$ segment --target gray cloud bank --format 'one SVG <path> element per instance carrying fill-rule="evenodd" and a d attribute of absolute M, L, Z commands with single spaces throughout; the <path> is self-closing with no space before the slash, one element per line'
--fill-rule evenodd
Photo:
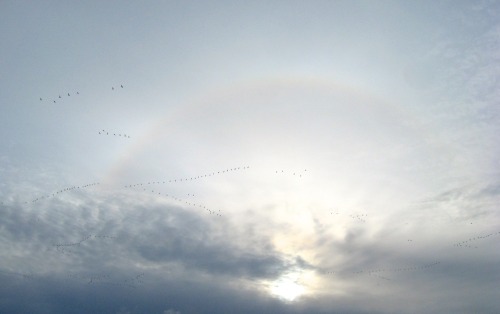
<path fill-rule="evenodd" d="M 471 310 L 494 314 L 498 309 L 498 304 L 492 302 L 499 271 L 496 254 L 486 254 L 478 261 L 472 253 L 485 252 L 495 239 L 483 240 L 482 248 L 474 252 L 465 248 L 439 253 L 435 246 L 407 248 L 409 244 L 384 234 L 370 236 L 363 228 L 353 227 L 341 238 L 327 236 L 328 225 L 318 221 L 315 233 L 309 244 L 316 252 L 316 265 L 299 255 L 289 256 L 277 251 L 265 235 L 244 232 L 254 224 L 266 222 L 249 218 L 237 227 L 224 217 L 213 216 L 197 209 L 180 206 L 161 198 L 152 198 L 147 194 L 126 191 L 101 198 L 78 192 L 65 200 L 47 200 L 39 203 L 36 209 L 17 204 L 1 205 L 0 242 L 3 253 L 3 267 L 0 273 L 3 281 L 0 306 L 1 312 L 72 313 L 114 313 L 121 310 L 133 313 L 161 313 L 166 309 L 176 309 L 183 313 L 210 313 L 237 312 L 243 313 L 334 312 L 351 313 L 396 312 L 407 313 L 432 311 L 466 313 Z M 314 270 L 327 284 L 317 295 L 305 296 L 292 305 L 270 296 L 262 287 L 263 282 L 272 281 L 289 272 L 296 270 Z M 489 186 L 473 194 L 474 198 L 496 196 L 497 188 Z M 435 199 L 440 200 L 451 193 L 440 193 Z M 387 294 L 393 294 L 398 298 L 387 302 Z M 440 245 L 451 246 L 444 239 Z M 363 305 L 353 305 L 363 299 Z M 413 308 L 405 308 L 409 302 Z"/>

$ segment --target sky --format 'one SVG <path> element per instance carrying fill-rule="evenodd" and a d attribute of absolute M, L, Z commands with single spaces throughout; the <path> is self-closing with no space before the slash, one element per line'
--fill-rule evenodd
<path fill-rule="evenodd" d="M 500 85 L 500 1 L 282 1 L 0 1 L 0 313 L 162 313 L 499 313 L 498 288 L 500 281 Z"/>

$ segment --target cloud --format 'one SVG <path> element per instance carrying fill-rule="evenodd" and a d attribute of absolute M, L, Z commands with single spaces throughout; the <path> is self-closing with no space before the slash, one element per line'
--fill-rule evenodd
<path fill-rule="evenodd" d="M 2 35 L 7 43 L 1 53 L 14 71 L 0 96 L 1 110 L 0 210 L 0 312 L 11 313 L 449 313 L 500 313 L 497 297 L 500 186 L 498 172 L 499 97 L 499 4 L 492 2 L 467 3 L 356 5 L 225 5 L 103 6 L 96 20 L 95 9 L 59 5 L 56 11 L 42 7 L 4 6 L 5 26 Z M 130 187 L 138 182 L 193 177 L 244 165 L 252 167 L 187 181 Z M 110 128 L 133 135 L 128 142 L 100 136 L 97 131 Z M 82 93 L 57 102 L 38 101 L 77 87 Z M 288 289 L 305 292 L 290 303 L 272 291 Z M 71 187 L 99 181 L 103 184 L 75 189 Z M 125 89 L 110 91 L 124 80 Z"/>

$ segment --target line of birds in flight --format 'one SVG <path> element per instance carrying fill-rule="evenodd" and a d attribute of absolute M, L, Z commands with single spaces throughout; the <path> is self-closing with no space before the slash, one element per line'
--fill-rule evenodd
<path fill-rule="evenodd" d="M 178 179 L 173 179 L 162 181 L 152 181 L 145 183 L 139 183 L 127 185 L 123 186 L 126 188 L 130 188 L 142 186 L 147 185 L 153 185 L 170 183 L 185 182 L 194 180 L 198 180 L 204 178 L 214 176 L 218 174 L 223 174 L 228 173 L 234 171 L 244 170 L 250 168 L 250 166 L 245 166 L 243 167 L 239 167 L 231 168 L 214 172 L 207 174 L 191 177 L 182 178 Z"/>
<path fill-rule="evenodd" d="M 61 99 L 63 98 L 60 93 L 58 96 L 58 98 L 54 99 L 53 98 L 53 103 L 57 103 L 56 99 Z M 62 94 L 66 94 L 68 95 L 64 97 L 70 97 L 71 95 L 70 91 Z M 74 95 L 80 95 L 79 91 L 77 91 L 72 94 Z M 112 92 L 113 90 L 114 92 L 115 88 L 113 85 L 111 88 Z M 124 88 L 123 84 L 120 84 L 120 88 Z M 43 101 L 43 98 L 41 97 L 38 98 L 40 99 L 38 100 Z"/>
<path fill-rule="evenodd" d="M 23 277 L 21 278 L 26 279 L 33 279 L 34 277 L 33 273 L 22 273 L 16 272 L 4 271 L 0 271 L 0 273 L 8 275 Z"/>
<path fill-rule="evenodd" d="M 301 172 L 298 172 L 300 171 L 287 172 L 289 171 L 285 172 L 284 170 L 275 170 L 275 174 L 293 174 L 293 176 L 297 176 L 296 175 L 299 177 L 303 177 L 302 176 Z M 307 169 L 306 169 L 302 171 L 303 172 L 307 172 Z"/>
<path fill-rule="evenodd" d="M 76 247 L 80 247 L 82 243 L 92 238 L 97 239 L 115 239 L 117 238 L 113 236 L 103 235 L 97 235 L 89 234 L 80 240 L 80 241 L 68 243 L 61 243 L 53 245 L 54 246 L 55 246 L 57 251 L 60 253 L 68 255 L 74 253 L 74 251 L 68 249 L 71 248 Z"/>
<path fill-rule="evenodd" d="M 355 220 L 365 223 L 366 221 L 367 220 L 363 219 L 369 216 L 366 214 L 347 214 L 349 217 Z M 331 215 L 341 215 L 341 213 L 339 212 L 330 212 Z"/>
<path fill-rule="evenodd" d="M 77 91 L 77 92 L 73 94 L 75 95 L 77 95 L 81 94 Z M 68 97 L 72 96 L 71 95 L 68 91 L 67 96 Z M 60 99 L 62 99 L 62 96 L 60 95 L 57 97 Z M 43 101 L 43 99 L 41 96 L 40 99 L 39 97 L 40 101 Z M 54 98 L 53 103 L 57 103 L 57 102 Z"/>
<path fill-rule="evenodd" d="M 107 131 L 103 129 L 104 130 L 98 131 L 99 136 L 100 135 L 108 135 L 108 136 L 110 135 L 122 137 L 129 138 L 131 138 L 130 135 L 124 134 L 120 134 L 122 133 L 116 134 L 118 133 L 114 132 Z"/>
<path fill-rule="evenodd" d="M 82 279 L 88 284 L 93 284 L 120 287 L 137 288 L 138 284 L 143 284 L 144 282 L 145 273 L 143 272 L 131 277 L 121 280 L 111 280 L 111 276 L 108 274 L 98 274 L 90 275 L 78 274 L 69 272 L 67 275 L 67 278 L 74 279 Z M 26 273 L 6 271 L 1 271 L 0 269 L 0 274 L 19 277 L 25 280 L 34 280 L 44 278 L 31 273 Z"/>
<path fill-rule="evenodd" d="M 435 266 L 441 263 L 437 261 L 432 263 L 419 266 L 408 267 L 398 268 L 385 268 L 379 269 L 363 270 L 351 271 L 347 272 L 343 271 L 329 271 L 324 273 L 328 275 L 341 274 L 345 274 L 360 275 L 364 274 L 371 275 L 375 275 L 378 273 L 392 273 L 407 272 L 424 270 Z"/>
<path fill-rule="evenodd" d="M 207 207 L 203 205 L 190 202 L 183 199 L 172 196 L 165 193 L 158 192 L 154 190 L 150 191 L 155 195 L 165 196 L 174 200 L 185 204 L 191 206 L 204 209 L 205 210 L 210 214 L 217 216 L 222 216 L 219 209 L 218 211 L 214 210 Z M 145 189 L 143 189 L 143 191 L 148 191 Z"/>
<path fill-rule="evenodd" d="M 139 283 L 143 284 L 143 280 L 145 273 L 143 272 L 131 277 L 121 280 L 122 281 L 111 280 L 111 276 L 108 274 L 93 274 L 89 275 L 74 273 L 70 272 L 66 277 L 73 279 L 83 279 L 88 284 L 92 284 L 114 286 L 119 286 L 123 287 L 136 288 Z"/>
<path fill-rule="evenodd" d="M 141 273 L 131 278 L 125 279 L 122 281 L 116 282 L 118 281 L 110 281 L 110 276 L 108 275 L 94 275 L 86 277 L 83 277 L 83 279 L 88 279 L 87 285 L 88 284 L 93 284 L 111 286 L 115 286 L 132 288 L 136 288 L 137 284 L 141 284 L 144 282 L 143 279 L 145 275 L 145 273 Z"/>
<path fill-rule="evenodd" d="M 91 187 L 98 185 L 99 185 L 99 182 L 95 182 L 95 183 L 88 184 L 80 186 L 74 186 L 59 190 L 50 194 L 47 194 L 31 200 L 32 201 L 26 201 L 25 204 L 31 203 L 35 203 L 42 200 L 57 196 L 59 194 L 66 192 L 72 191 L 78 189 L 86 188 Z"/>
<path fill-rule="evenodd" d="M 459 247 L 474 248 L 478 248 L 477 246 L 473 246 L 468 243 L 470 243 L 476 241 L 483 240 L 492 236 L 499 235 L 500 235 L 500 232 L 495 232 L 497 233 L 492 233 L 481 236 L 473 237 L 463 241 L 455 243 L 453 246 Z"/>

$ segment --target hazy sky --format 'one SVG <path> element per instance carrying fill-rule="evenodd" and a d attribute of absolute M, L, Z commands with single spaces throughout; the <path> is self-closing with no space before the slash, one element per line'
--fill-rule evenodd
<path fill-rule="evenodd" d="M 1 1 L 0 10 L 0 313 L 499 313 L 498 287 L 500 283 L 500 78 L 500 1 Z"/>

